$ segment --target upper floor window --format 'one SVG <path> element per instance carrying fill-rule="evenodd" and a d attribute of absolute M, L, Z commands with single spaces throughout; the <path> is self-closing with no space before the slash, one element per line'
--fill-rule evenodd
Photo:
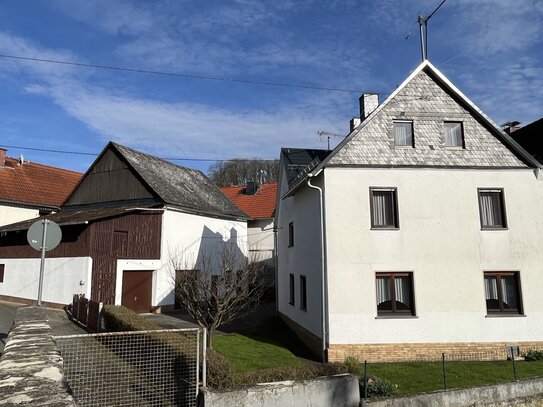
<path fill-rule="evenodd" d="M 445 146 L 450 147 L 455 147 L 464 148 L 464 143 L 463 126 L 462 122 L 444 122 Z"/>
<path fill-rule="evenodd" d="M 504 199 L 503 189 L 487 189 L 479 188 L 478 192 L 481 226 L 482 229 L 502 229 L 507 228 L 507 224 Z"/>
<path fill-rule="evenodd" d="M 386 229 L 395 229 L 399 228 L 396 188 L 370 188 L 371 223 L 371 228 Z"/>
<path fill-rule="evenodd" d="M 412 273 L 408 272 L 396 272 L 392 273 L 376 273 L 377 305 L 378 315 L 397 314 L 402 314 L 415 315 L 413 295 Z"/>
<path fill-rule="evenodd" d="M 413 130 L 413 125 L 412 121 L 394 121 L 393 124 L 394 144 L 397 146 L 414 147 Z"/>
<path fill-rule="evenodd" d="M 522 313 L 520 286 L 517 272 L 485 272 L 484 277 L 487 312 L 490 314 L 505 313 Z"/>
<path fill-rule="evenodd" d="M 294 245 L 294 226 L 293 222 L 291 222 L 289 223 L 288 234 L 288 246 L 290 247 Z"/>

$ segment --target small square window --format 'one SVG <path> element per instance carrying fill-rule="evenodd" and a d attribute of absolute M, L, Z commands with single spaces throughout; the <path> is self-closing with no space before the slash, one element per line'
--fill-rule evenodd
<path fill-rule="evenodd" d="M 517 272 L 484 272 L 485 291 L 487 312 L 489 314 L 500 314 L 509 313 L 522 314 L 521 296 L 519 280 Z"/>
<path fill-rule="evenodd" d="M 293 306 L 295 305 L 295 285 L 294 276 L 293 274 L 289 274 L 289 304 Z"/>
<path fill-rule="evenodd" d="M 291 247 L 294 245 L 294 227 L 293 222 L 291 222 L 289 223 L 288 236 L 288 246 Z"/>
<path fill-rule="evenodd" d="M 300 309 L 304 311 L 307 311 L 307 302 L 306 283 L 306 277 L 304 276 L 300 276 Z"/>
<path fill-rule="evenodd" d="M 478 192 L 481 226 L 482 229 L 503 229 L 507 228 L 507 224 L 503 189 L 485 189 L 479 188 Z"/>
<path fill-rule="evenodd" d="M 463 126 L 462 122 L 444 122 L 445 146 L 449 147 L 453 147 L 464 148 Z"/>
<path fill-rule="evenodd" d="M 381 229 L 399 229 L 398 212 L 396 188 L 370 188 L 371 225 L 372 228 Z"/>
<path fill-rule="evenodd" d="M 0 264 L 0 283 L 4 282 L 4 274 L 5 266 L 4 264 Z"/>
<path fill-rule="evenodd" d="M 393 126 L 394 142 L 395 146 L 406 147 L 414 147 L 413 128 L 413 123 L 410 121 L 394 121 Z"/>
<path fill-rule="evenodd" d="M 412 273 L 408 272 L 397 272 L 393 273 L 376 273 L 377 302 L 377 307 L 378 315 L 415 315 L 413 295 Z"/>

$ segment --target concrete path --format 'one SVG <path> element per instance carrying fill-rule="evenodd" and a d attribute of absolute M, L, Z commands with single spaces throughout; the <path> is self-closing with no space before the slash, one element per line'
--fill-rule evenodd
<path fill-rule="evenodd" d="M 14 319 L 16 311 L 21 305 L 9 302 L 0 301 L 0 355 L 3 351 L 3 350 L 7 336 L 13 324 Z"/>

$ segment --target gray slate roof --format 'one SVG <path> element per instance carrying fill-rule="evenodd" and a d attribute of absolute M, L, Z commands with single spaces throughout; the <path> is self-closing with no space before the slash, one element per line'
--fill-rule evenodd
<path fill-rule="evenodd" d="M 242 212 L 200 171 L 180 166 L 151 155 L 134 150 L 116 143 L 109 143 L 120 153 L 139 175 L 164 203 L 184 208 L 199 213 L 203 213 L 218 216 L 223 216 L 246 219 L 247 215 Z"/>

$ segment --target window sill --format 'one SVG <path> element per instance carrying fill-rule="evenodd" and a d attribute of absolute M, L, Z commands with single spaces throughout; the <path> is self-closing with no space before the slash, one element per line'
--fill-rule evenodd
<path fill-rule="evenodd" d="M 300 308 L 300 311 L 307 312 L 307 308 Z"/>
<path fill-rule="evenodd" d="M 510 229 L 508 227 L 498 228 L 490 228 L 486 227 L 486 228 L 483 227 L 479 230 L 484 231 L 506 231 Z"/>
<path fill-rule="evenodd" d="M 398 227 L 371 227 L 370 230 L 383 231 L 397 231 L 401 229 Z"/>
<path fill-rule="evenodd" d="M 503 312 L 505 313 L 488 314 L 484 317 L 487 318 L 504 318 L 511 317 L 515 318 L 520 317 L 528 317 L 524 314 L 511 313 L 507 313 Z"/>
<path fill-rule="evenodd" d="M 447 150 L 463 151 L 467 150 L 464 147 L 460 146 L 444 146 L 443 148 Z"/>
<path fill-rule="evenodd" d="M 414 315 L 405 315 L 397 314 L 395 315 L 379 315 L 374 319 L 418 319 L 418 316 Z"/>
<path fill-rule="evenodd" d="M 415 149 L 415 147 L 410 145 L 394 145 L 394 149 Z"/>

